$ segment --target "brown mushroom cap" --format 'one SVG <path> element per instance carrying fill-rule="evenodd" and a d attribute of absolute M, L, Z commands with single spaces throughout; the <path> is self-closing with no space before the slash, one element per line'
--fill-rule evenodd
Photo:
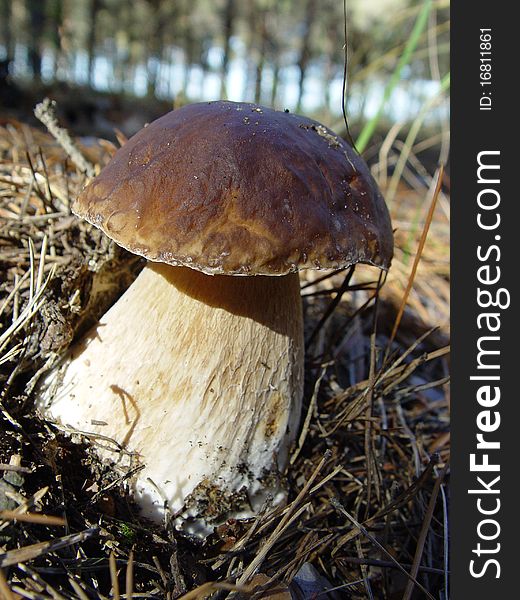
<path fill-rule="evenodd" d="M 120 245 L 150 260 L 191 267 L 206 273 L 281 275 L 304 268 L 338 268 L 361 262 L 388 268 L 393 254 L 393 235 L 387 207 L 365 163 L 345 141 L 318 122 L 298 115 L 276 111 L 253 104 L 216 101 L 188 105 L 165 115 L 137 133 L 119 150 L 97 178 L 82 192 L 73 207 L 75 213 L 97 226 Z"/>

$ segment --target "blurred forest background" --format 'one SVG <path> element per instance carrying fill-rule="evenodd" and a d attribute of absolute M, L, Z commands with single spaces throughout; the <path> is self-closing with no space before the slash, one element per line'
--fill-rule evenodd
<path fill-rule="evenodd" d="M 344 62 L 343 0 L 69 0 L 0 0 L 0 108 L 4 116 L 23 111 L 30 116 L 34 105 L 45 94 L 57 100 L 67 124 L 76 134 L 113 136 L 114 123 L 128 136 L 167 109 L 188 102 L 222 98 L 251 101 L 308 114 L 342 131 L 342 90 Z M 449 5 L 447 1 L 389 0 L 348 0 L 348 80 L 347 111 L 352 132 L 359 132 L 364 122 L 378 114 L 382 129 L 388 131 L 394 122 L 411 123 L 427 104 L 422 126 L 437 126 L 448 119 L 447 101 L 441 95 L 442 78 L 449 68 Z M 420 30 L 409 57 L 401 67 L 391 95 L 387 86 L 401 62 L 423 5 L 429 4 L 427 24 Z"/>

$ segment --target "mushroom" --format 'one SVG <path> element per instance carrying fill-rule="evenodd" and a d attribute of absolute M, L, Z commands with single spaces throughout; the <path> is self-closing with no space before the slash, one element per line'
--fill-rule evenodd
<path fill-rule="evenodd" d="M 99 228 L 116 243 L 149 261 L 135 281 L 85 338 L 72 347 L 58 370 L 47 379 L 38 404 L 44 413 L 60 424 L 99 437 L 99 453 L 108 455 L 109 438 L 143 467 L 132 479 L 133 493 L 147 516 L 162 519 L 165 509 L 209 523 L 229 514 L 253 514 L 270 494 L 277 502 L 284 496 L 279 476 L 287 466 L 289 448 L 297 433 L 303 392 L 304 348 L 298 269 L 335 269 L 362 262 L 387 269 L 393 253 L 392 229 L 386 205 L 365 163 L 345 141 L 314 120 L 252 104 L 219 101 L 189 105 L 164 115 L 131 138 L 76 200 L 72 211 Z"/>

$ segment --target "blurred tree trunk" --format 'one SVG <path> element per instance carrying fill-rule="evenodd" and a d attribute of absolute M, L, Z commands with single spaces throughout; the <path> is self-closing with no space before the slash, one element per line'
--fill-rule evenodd
<path fill-rule="evenodd" d="M 270 103 L 272 107 L 276 107 L 279 86 L 280 76 L 280 65 L 279 54 L 275 53 L 273 57 L 273 77 L 271 91 L 271 99 Z"/>
<path fill-rule="evenodd" d="M 161 0 L 148 1 L 153 8 L 151 18 L 152 22 L 150 28 L 151 32 L 148 43 L 148 61 L 147 68 L 148 72 L 147 93 L 150 96 L 155 95 L 158 80 L 162 50 L 162 45 L 164 30 L 166 23 L 163 21 L 161 13 Z"/>
<path fill-rule="evenodd" d="M 12 13 L 11 4 L 12 4 L 11 0 L 0 0 L 0 40 L 4 46 L 6 55 L 5 60 L 9 66 L 9 64 L 14 59 L 14 38 L 12 34 L 11 11 Z"/>
<path fill-rule="evenodd" d="M 299 81 L 298 98 L 296 110 L 300 112 L 304 90 L 304 86 L 309 60 L 311 56 L 311 40 L 312 42 L 311 34 L 316 10 L 317 0 L 307 0 L 305 8 L 304 27 L 297 64 L 299 71 Z"/>
<path fill-rule="evenodd" d="M 196 61 L 196 49 L 195 38 L 193 30 L 191 18 L 192 14 L 192 5 L 186 0 L 178 3 L 178 18 L 177 22 L 178 36 L 177 45 L 182 49 L 183 57 L 183 71 L 180 94 L 180 102 L 185 101 L 188 97 L 188 90 L 191 80 L 192 68 Z"/>
<path fill-rule="evenodd" d="M 63 9 L 62 0 L 48 0 L 48 11 L 47 36 L 52 50 L 51 55 L 52 65 L 50 70 L 52 78 L 56 79 L 56 74 L 60 51 L 60 32 L 63 22 Z"/>
<path fill-rule="evenodd" d="M 256 75 L 257 55 L 257 23 L 260 17 L 258 2 L 255 0 L 249 3 L 245 15 L 245 35 L 246 51 L 245 55 L 246 59 L 246 64 L 245 83 L 242 95 L 244 100 L 249 101 L 254 97 Z"/>
<path fill-rule="evenodd" d="M 325 63 L 323 76 L 324 106 L 326 108 L 327 114 L 330 113 L 331 103 L 331 96 L 330 92 L 335 73 L 335 67 L 332 56 L 329 53 L 325 58 Z"/>
<path fill-rule="evenodd" d="M 41 78 L 42 54 L 42 42 L 45 25 L 46 0 L 26 0 L 26 7 L 29 14 L 28 53 L 29 65 L 33 78 L 39 81 Z"/>
<path fill-rule="evenodd" d="M 272 77 L 270 95 L 270 106 L 276 107 L 280 84 L 283 47 L 286 41 L 286 31 L 283 24 L 283 20 L 284 12 L 287 7 L 286 2 L 278 2 L 271 6 L 268 16 L 268 23 L 266 24 L 268 37 L 268 59 L 272 69 Z"/>
<path fill-rule="evenodd" d="M 90 0 L 89 15 L 89 25 L 87 41 L 87 63 L 88 83 L 90 87 L 93 87 L 94 79 L 94 74 L 96 47 L 96 34 L 98 13 L 101 7 L 101 0 Z"/>
<path fill-rule="evenodd" d="M 123 27 L 117 32 L 116 39 L 116 46 L 114 70 L 115 78 L 116 87 L 121 91 L 125 91 L 125 79 L 129 64 L 130 56 L 130 45 L 128 33 L 128 29 L 123 22 Z"/>
<path fill-rule="evenodd" d="M 257 35 L 258 43 L 258 59 L 256 65 L 255 90 L 255 102 L 260 103 L 262 99 L 262 85 L 263 73 L 265 65 L 268 48 L 267 13 L 265 9 L 261 9 L 257 19 L 258 24 Z"/>
<path fill-rule="evenodd" d="M 236 0 L 227 0 L 226 3 L 223 18 L 224 48 L 223 54 L 221 87 L 220 94 L 221 98 L 227 98 L 227 80 L 229 72 L 229 66 L 231 50 L 230 41 L 233 34 L 236 14 Z"/>
<path fill-rule="evenodd" d="M 182 85 L 182 94 L 184 98 L 188 98 L 188 89 L 190 82 L 190 78 L 192 67 L 195 61 L 195 45 L 191 29 L 188 25 L 184 30 L 183 50 L 184 52 L 184 71 Z"/>
<path fill-rule="evenodd" d="M 339 19 L 338 12 L 334 10 L 331 4 L 327 15 L 323 22 L 323 33 L 321 34 L 324 38 L 323 55 L 324 59 L 323 80 L 323 92 L 324 90 L 323 102 L 328 114 L 331 114 L 331 87 L 336 77 L 341 73 L 340 66 L 344 61 L 344 49 L 343 20 Z M 332 112 L 340 111 L 343 105 L 339 103 Z"/>
<path fill-rule="evenodd" d="M 54 77 L 60 76 L 66 78 L 70 77 L 73 69 L 74 53 L 75 47 L 74 42 L 75 38 L 73 25 L 72 10 L 73 0 L 55 0 L 59 5 L 60 22 L 56 24 L 57 32 L 58 49 L 54 59 Z"/>

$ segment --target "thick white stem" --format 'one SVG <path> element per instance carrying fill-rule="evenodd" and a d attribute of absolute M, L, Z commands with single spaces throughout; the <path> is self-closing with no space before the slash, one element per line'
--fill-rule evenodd
<path fill-rule="evenodd" d="M 164 500 L 174 513 L 187 504 L 191 514 L 205 512 L 204 519 L 237 509 L 246 492 L 255 509 L 264 492 L 277 488 L 272 474 L 285 469 L 289 445 L 294 438 L 299 419 L 303 389 L 303 331 L 298 276 L 294 274 L 278 277 L 247 277 L 209 276 L 190 269 L 150 263 L 118 302 L 105 315 L 85 339 L 72 349 L 59 374 L 48 381 L 39 405 L 46 414 L 66 426 L 110 438 L 138 456 L 138 461 L 145 466 L 133 481 L 135 495 L 149 517 L 161 518 Z"/>

